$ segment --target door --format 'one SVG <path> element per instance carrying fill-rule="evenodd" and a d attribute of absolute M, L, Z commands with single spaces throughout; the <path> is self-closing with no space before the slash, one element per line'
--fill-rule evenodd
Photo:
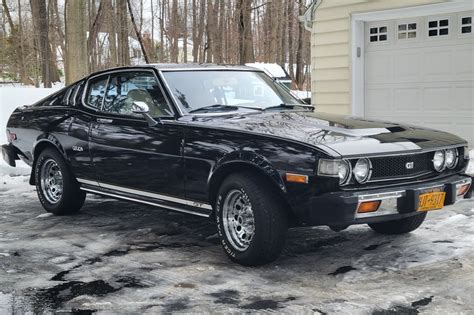
<path fill-rule="evenodd" d="M 374 22 L 367 23 L 365 29 L 365 117 L 408 123 L 439 129 L 454 133 L 470 142 L 470 146 L 474 146 L 474 28 L 473 22 L 474 10 L 441 15 Z"/>
<path fill-rule="evenodd" d="M 183 129 L 174 122 L 174 114 L 153 71 L 139 70 L 130 71 L 116 72 L 95 78 L 89 81 L 86 97 L 86 105 L 97 110 L 96 121 L 91 124 L 90 145 L 93 163 L 96 169 L 98 183 L 102 189 L 114 191 L 123 195 L 135 197 L 164 205 L 185 204 L 183 162 L 181 155 L 181 144 L 183 137 Z M 149 114 L 163 123 L 150 127 L 141 114 L 132 113 L 132 106 L 135 101 L 145 102 L 150 108 Z"/>

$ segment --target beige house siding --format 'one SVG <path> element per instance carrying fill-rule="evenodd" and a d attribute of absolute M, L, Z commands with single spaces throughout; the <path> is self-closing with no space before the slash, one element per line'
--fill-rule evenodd
<path fill-rule="evenodd" d="M 322 0 L 321 4 L 315 11 L 311 42 L 312 84 L 312 99 L 319 111 L 347 114 L 351 114 L 351 14 L 356 13 L 384 10 L 435 3 L 448 2 L 445 0 Z"/>

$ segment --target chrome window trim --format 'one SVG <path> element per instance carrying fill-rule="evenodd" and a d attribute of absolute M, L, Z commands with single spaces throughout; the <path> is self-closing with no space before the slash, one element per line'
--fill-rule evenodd
<path fill-rule="evenodd" d="M 179 105 L 179 104 L 177 100 L 168 83 L 164 77 L 162 72 L 161 70 L 157 72 L 164 86 L 170 95 L 172 99 L 174 106 L 174 107 L 177 111 L 179 116 L 184 116 L 184 113 Z"/>
<path fill-rule="evenodd" d="M 179 67 L 175 68 L 162 68 L 160 69 L 158 65 L 157 69 L 158 68 L 160 72 L 170 72 L 177 71 L 175 72 L 182 71 L 233 71 L 254 72 L 260 72 L 265 73 L 264 71 L 256 68 L 251 68 L 249 67 L 248 69 L 244 68 L 234 68 L 228 67 L 230 68 L 216 67 L 208 67 L 202 66 L 204 67 L 188 68 L 184 67 L 180 68 Z"/>
<path fill-rule="evenodd" d="M 89 91 L 88 91 L 90 83 L 90 81 L 100 77 L 102 76 L 105 78 L 107 75 L 106 82 L 104 96 L 105 99 L 105 95 L 108 83 L 109 75 L 108 73 L 102 73 L 104 74 L 96 75 L 92 76 L 88 78 L 86 83 L 84 89 L 81 99 L 81 105 L 82 105 L 86 108 L 88 108 L 96 112 L 100 112 L 100 109 L 94 107 L 90 105 L 86 102 L 86 95 L 87 95 Z M 102 99 L 102 103 L 101 106 L 102 108 L 103 101 Z"/>
<path fill-rule="evenodd" d="M 292 94 L 289 88 L 276 82 L 276 79 L 272 77 L 264 71 L 260 69 L 251 69 L 221 68 L 217 67 L 211 68 L 201 67 L 203 68 L 177 68 L 159 69 L 158 72 L 167 90 L 170 94 L 174 102 L 176 108 L 178 109 L 180 116 L 213 116 L 224 115 L 224 113 L 190 113 L 186 112 L 181 108 L 180 103 L 176 98 L 172 90 L 163 74 L 165 72 L 184 72 L 188 71 L 192 72 L 217 71 L 223 71 L 246 72 L 251 72 L 262 73 L 272 80 L 276 84 L 282 86 L 291 97 L 297 101 L 301 102 L 301 105 L 305 105 L 310 108 L 312 106 L 306 104 L 299 98 Z M 226 112 L 227 115 L 231 114 L 240 113 L 236 110 L 234 111 Z M 260 110 L 257 107 L 256 112 Z"/>
<path fill-rule="evenodd" d="M 131 72 L 149 72 L 153 74 L 166 101 L 171 110 L 173 111 L 174 115 L 170 116 L 163 116 L 158 118 L 176 118 L 176 113 L 179 112 L 174 104 L 169 99 L 165 92 L 162 82 L 163 80 L 160 81 L 160 79 L 157 75 L 155 69 L 150 67 L 144 68 L 136 67 L 138 68 L 120 69 L 116 69 L 99 73 L 98 74 L 94 74 L 87 78 L 85 84 L 83 93 L 81 99 L 81 105 L 94 111 L 99 114 L 114 114 L 103 111 L 103 106 L 105 99 L 110 78 L 111 75 L 116 73 Z M 105 91 L 104 98 L 100 109 L 95 108 L 87 104 L 85 99 L 88 92 L 90 81 L 101 76 L 108 76 Z M 133 116 L 127 115 L 123 115 L 124 118 L 133 118 Z M 136 120 L 143 121 L 143 119 L 134 119 Z"/>

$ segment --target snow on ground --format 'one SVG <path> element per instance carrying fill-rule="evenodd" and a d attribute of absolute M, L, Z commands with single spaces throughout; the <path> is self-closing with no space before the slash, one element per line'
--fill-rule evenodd
<path fill-rule="evenodd" d="M 59 311 L 75 311 L 106 313 L 213 312 L 257 312 L 365 314 L 386 314 L 390 312 L 435 314 L 470 313 L 474 308 L 474 202 L 466 201 L 429 214 L 427 221 L 413 234 L 398 236 L 379 236 L 365 226 L 358 226 L 336 233 L 324 227 L 291 229 L 283 256 L 274 263 L 263 267 L 247 268 L 231 263 L 221 250 L 214 225 L 204 219 L 90 195 L 79 215 L 61 217 L 46 215 L 37 199 L 34 188 L 28 185 L 28 168 L 12 169 L 0 163 L 0 221 L 0 314 Z"/>
<path fill-rule="evenodd" d="M 5 131 L 7 122 L 11 114 L 17 107 L 25 105 L 30 105 L 49 95 L 53 93 L 59 89 L 60 85 L 53 88 L 45 88 L 23 87 L 0 87 L 0 144 L 3 144 L 7 142 L 6 135 Z"/>

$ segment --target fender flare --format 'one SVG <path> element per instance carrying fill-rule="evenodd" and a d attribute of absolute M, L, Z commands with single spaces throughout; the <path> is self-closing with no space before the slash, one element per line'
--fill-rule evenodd
<path fill-rule="evenodd" d="M 229 153 L 220 158 L 210 171 L 207 183 L 208 187 L 209 200 L 212 204 L 216 195 L 217 195 L 218 185 L 230 171 L 242 167 L 256 170 L 265 175 L 268 180 L 273 183 L 282 194 L 283 196 L 286 194 L 287 190 L 286 186 L 280 174 L 271 163 L 269 160 L 253 151 L 243 150 L 237 150 Z"/>
<path fill-rule="evenodd" d="M 38 150 L 47 147 L 54 147 L 63 157 L 66 161 L 67 164 L 68 159 L 65 151 L 59 141 L 54 135 L 50 134 L 44 134 L 39 136 L 33 145 L 32 154 L 33 161 L 32 166 L 29 182 L 31 185 L 35 185 L 34 171 L 36 166 L 38 155 Z"/>

